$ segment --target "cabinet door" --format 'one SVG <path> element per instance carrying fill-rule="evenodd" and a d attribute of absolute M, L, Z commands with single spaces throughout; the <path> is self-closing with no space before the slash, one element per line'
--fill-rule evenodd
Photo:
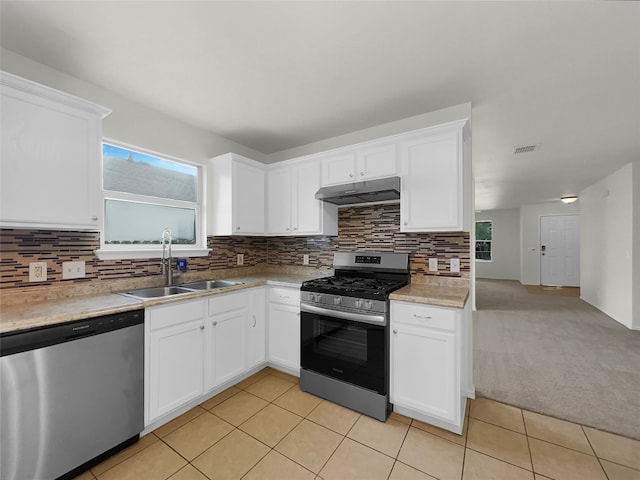
<path fill-rule="evenodd" d="M 250 306 L 247 325 L 247 355 L 248 357 L 247 368 L 250 369 L 266 362 L 266 292 L 264 287 L 250 292 Z"/>
<path fill-rule="evenodd" d="M 234 161 L 233 168 L 233 229 L 235 234 L 244 234 L 263 235 L 265 231 L 265 184 L 265 175 L 262 169 L 236 161 Z"/>
<path fill-rule="evenodd" d="M 452 133 L 429 136 L 400 143 L 400 153 L 402 180 L 401 185 L 401 232 L 438 231 L 458 231 L 462 229 L 462 159 L 458 133 Z"/>
<path fill-rule="evenodd" d="M 0 178 L 0 201 L 2 205 L 0 224 L 4 226 L 98 230 L 101 208 L 99 199 L 100 191 L 100 167 L 101 116 L 2 85 L 1 124 L 1 150 L 2 174 Z"/>
<path fill-rule="evenodd" d="M 292 233 L 291 219 L 292 217 L 292 181 L 291 168 L 281 168 L 267 171 L 267 231 L 269 234 L 282 235 L 287 235 Z"/>
<path fill-rule="evenodd" d="M 297 235 L 318 234 L 322 234 L 322 213 L 323 203 L 315 198 L 315 194 L 320 187 L 320 171 L 321 169 L 319 160 L 310 160 L 306 162 L 293 167 L 293 186 L 294 190 L 293 211 L 293 233 Z"/>
<path fill-rule="evenodd" d="M 391 346 L 391 402 L 398 405 L 436 416 L 449 421 L 456 421 L 457 404 L 456 385 L 459 380 L 456 374 L 455 343 L 455 334 L 424 328 L 418 328 L 392 323 Z"/>
<path fill-rule="evenodd" d="M 357 179 L 362 180 L 398 175 L 397 160 L 397 156 L 396 152 L 397 148 L 395 143 L 383 145 L 374 146 L 360 150 L 358 153 L 358 160 Z"/>
<path fill-rule="evenodd" d="M 240 375 L 246 371 L 246 338 L 245 329 L 247 321 L 247 310 L 243 308 L 209 317 L 209 339 L 208 343 L 209 351 L 208 369 L 210 373 L 207 380 L 207 390 L 235 377 Z"/>
<path fill-rule="evenodd" d="M 348 183 L 356 181 L 355 171 L 356 161 L 355 152 L 351 151 L 328 156 L 322 159 L 322 186 L 336 184 Z"/>
<path fill-rule="evenodd" d="M 203 350 L 204 343 L 203 318 L 155 330 L 150 332 L 148 338 L 148 415 L 147 424 L 176 408 L 202 395 L 203 391 L 203 367 L 204 363 Z M 153 322 L 153 317 L 148 320 Z"/>
<path fill-rule="evenodd" d="M 278 304 L 270 304 L 269 309 L 269 327 L 268 331 L 269 339 L 269 361 L 292 370 L 299 371 L 300 367 L 300 311 L 299 306 L 294 306 Z"/>

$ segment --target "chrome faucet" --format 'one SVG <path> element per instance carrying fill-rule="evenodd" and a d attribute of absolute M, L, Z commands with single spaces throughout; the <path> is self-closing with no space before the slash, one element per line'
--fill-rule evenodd
<path fill-rule="evenodd" d="M 169 228 L 165 228 L 162 233 L 162 257 L 161 261 L 162 273 L 165 279 L 165 285 L 169 286 L 173 284 L 173 280 L 172 263 L 173 263 L 171 245 L 172 247 L 172 233 Z M 168 256 L 167 253 L 167 239 L 168 241 Z"/>

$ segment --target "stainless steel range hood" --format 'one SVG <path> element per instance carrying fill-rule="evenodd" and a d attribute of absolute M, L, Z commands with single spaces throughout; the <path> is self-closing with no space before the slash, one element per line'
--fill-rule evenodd
<path fill-rule="evenodd" d="M 338 205 L 351 205 L 365 203 L 373 203 L 399 200 L 400 196 L 400 177 L 396 176 L 385 178 L 352 183 L 330 186 L 320 188 L 315 195 L 316 199 Z"/>

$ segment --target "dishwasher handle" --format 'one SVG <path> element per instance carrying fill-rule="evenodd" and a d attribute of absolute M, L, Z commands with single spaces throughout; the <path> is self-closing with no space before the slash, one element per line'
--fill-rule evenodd
<path fill-rule="evenodd" d="M 25 330 L 10 332 L 0 335 L 0 356 L 5 356 L 76 340 L 144 323 L 144 309 L 136 310 L 102 316 Z"/>

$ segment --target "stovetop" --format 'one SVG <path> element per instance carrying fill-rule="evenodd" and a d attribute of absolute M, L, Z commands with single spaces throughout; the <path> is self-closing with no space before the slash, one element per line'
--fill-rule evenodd
<path fill-rule="evenodd" d="M 368 299 L 385 300 L 389 294 L 407 284 L 408 280 L 396 280 L 350 276 L 332 276 L 307 281 L 302 284 L 301 290 L 329 294 Z"/>

